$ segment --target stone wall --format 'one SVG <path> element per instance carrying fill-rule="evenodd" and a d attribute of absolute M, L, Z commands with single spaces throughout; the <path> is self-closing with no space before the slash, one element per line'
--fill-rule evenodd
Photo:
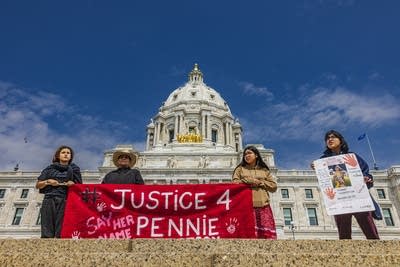
<path fill-rule="evenodd" d="M 86 240 L 38 239 L 14 240 L 1 239 L 0 244 L 0 266 L 118 266 L 400 266 L 400 240 L 384 241 L 354 240 L 298 240 L 294 241 L 282 240 L 273 241 L 269 240 L 248 240 L 242 239 L 230 240 L 226 239 L 222 240 L 154 239 L 114 240 Z"/>

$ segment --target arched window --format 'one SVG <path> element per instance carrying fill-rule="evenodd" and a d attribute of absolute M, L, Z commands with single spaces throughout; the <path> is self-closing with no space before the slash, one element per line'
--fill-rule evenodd
<path fill-rule="evenodd" d="M 213 143 L 217 143 L 218 130 L 214 129 L 212 129 L 211 134 L 211 140 Z"/>
<path fill-rule="evenodd" d="M 169 143 L 171 143 L 173 141 L 174 137 L 174 129 L 170 129 L 168 133 L 169 133 Z"/>
<path fill-rule="evenodd" d="M 154 134 L 152 133 L 150 133 L 149 138 L 149 145 L 152 146 L 153 146 L 154 142 Z"/>

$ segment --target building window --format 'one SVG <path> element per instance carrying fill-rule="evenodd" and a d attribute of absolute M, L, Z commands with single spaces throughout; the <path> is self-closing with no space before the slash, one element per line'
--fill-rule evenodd
<path fill-rule="evenodd" d="M 174 137 L 174 130 L 169 130 L 169 143 L 171 143 L 173 141 Z"/>
<path fill-rule="evenodd" d="M 28 197 L 29 189 L 22 189 L 22 192 L 20 198 L 27 198 Z"/>
<path fill-rule="evenodd" d="M 149 138 L 149 146 L 153 146 L 154 142 L 154 134 L 152 133 L 150 133 Z"/>
<path fill-rule="evenodd" d="M 12 225 L 19 225 L 21 221 L 24 210 L 24 208 L 16 208 L 15 214 L 12 222 Z"/>
<path fill-rule="evenodd" d="M 381 199 L 386 199 L 386 197 L 384 189 L 375 189 L 377 190 L 378 198 Z"/>
<path fill-rule="evenodd" d="M 6 190 L 7 189 L 0 189 L 0 199 L 3 198 L 4 198 Z"/>
<path fill-rule="evenodd" d="M 312 199 L 313 198 L 313 194 L 312 189 L 305 189 L 305 197 L 308 199 Z"/>
<path fill-rule="evenodd" d="M 41 223 L 41 215 L 40 210 L 37 218 L 36 225 L 40 225 Z"/>
<path fill-rule="evenodd" d="M 281 197 L 284 198 L 288 199 L 289 197 L 289 193 L 288 189 L 281 189 Z"/>
<path fill-rule="evenodd" d="M 318 225 L 318 222 L 316 210 L 315 208 L 307 208 L 308 216 L 309 220 L 309 224 L 312 226 L 313 225 Z"/>
<path fill-rule="evenodd" d="M 391 212 L 389 208 L 382 208 L 382 211 L 385 222 L 387 226 L 394 226 L 394 224 Z"/>
<path fill-rule="evenodd" d="M 211 138 L 213 143 L 217 143 L 217 132 L 218 134 L 217 130 L 215 130 L 213 129 L 211 133 Z"/>
<path fill-rule="evenodd" d="M 288 226 L 291 225 L 292 220 L 293 222 L 292 212 L 291 208 L 283 208 L 284 222 L 284 224 Z"/>

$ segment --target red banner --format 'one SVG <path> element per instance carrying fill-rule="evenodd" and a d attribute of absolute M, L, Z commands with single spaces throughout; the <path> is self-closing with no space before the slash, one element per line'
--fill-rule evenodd
<path fill-rule="evenodd" d="M 241 184 L 212 184 L 190 185 L 123 185 L 83 184 L 70 186 L 65 211 L 61 237 L 66 238 L 113 238 L 117 239 L 128 238 L 255 238 L 255 222 L 252 203 L 252 192 L 248 186 Z"/>

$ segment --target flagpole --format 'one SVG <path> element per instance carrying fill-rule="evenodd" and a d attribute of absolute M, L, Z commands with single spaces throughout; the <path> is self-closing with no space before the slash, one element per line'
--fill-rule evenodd
<path fill-rule="evenodd" d="M 378 170 L 378 169 L 374 155 L 372 149 L 369 139 L 368 135 L 366 132 L 366 137 L 369 147 L 372 157 L 374 165 L 374 170 Z"/>

